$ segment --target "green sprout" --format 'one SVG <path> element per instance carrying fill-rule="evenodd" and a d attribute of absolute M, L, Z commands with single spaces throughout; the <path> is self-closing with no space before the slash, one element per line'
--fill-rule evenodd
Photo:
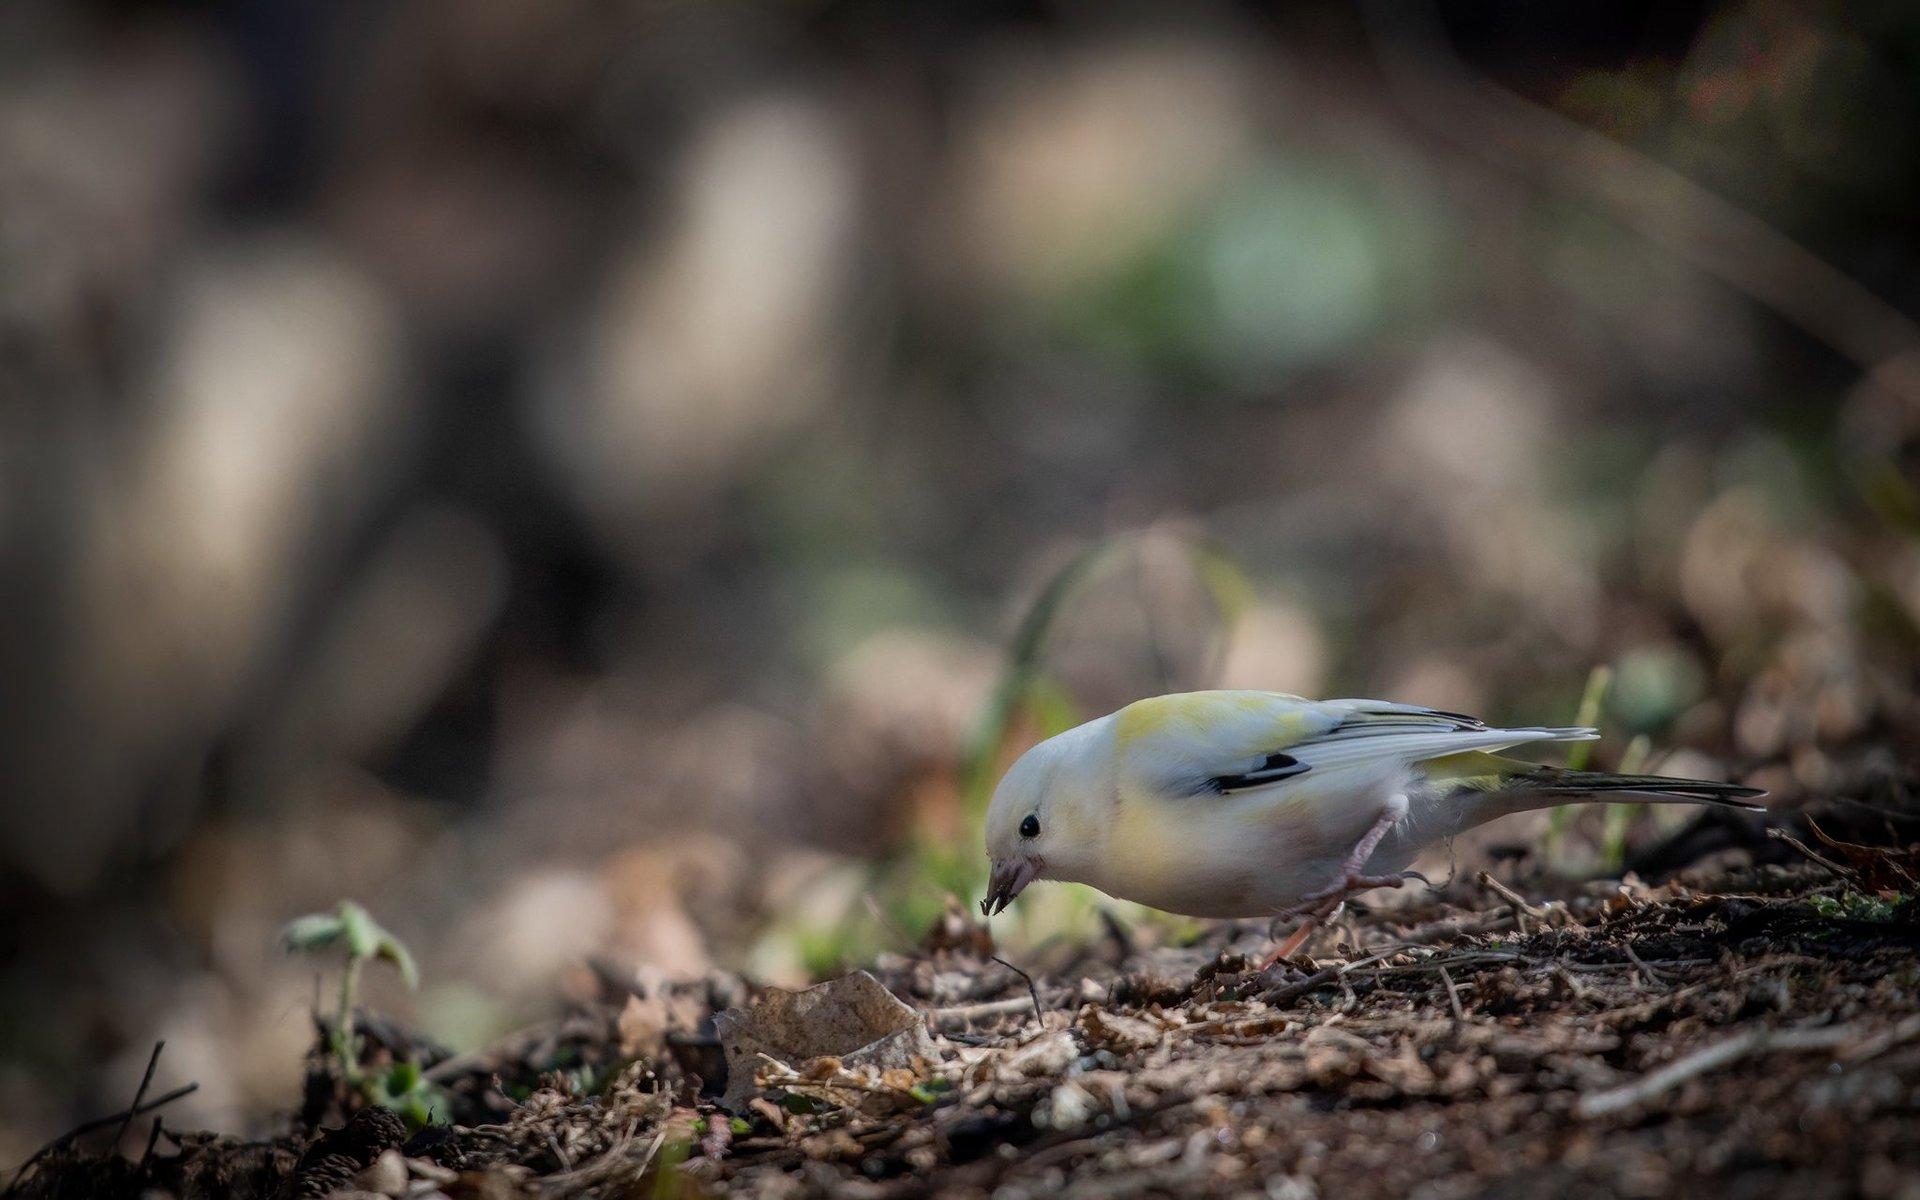
<path fill-rule="evenodd" d="M 318 954 L 337 946 L 345 949 L 345 962 L 338 993 L 337 1010 L 327 1030 L 328 1047 L 336 1061 L 342 1080 L 370 1102 L 396 1111 L 417 1127 L 445 1119 L 445 1099 L 440 1089 L 424 1077 L 416 1063 L 398 1061 L 383 1071 L 370 1074 L 361 1067 L 359 1040 L 355 1032 L 355 1014 L 362 971 L 368 962 L 384 960 L 391 963 L 409 989 L 418 988 L 418 968 L 409 950 L 356 902 L 344 899 L 334 912 L 311 914 L 294 919 L 282 931 L 281 940 L 289 952 Z"/>
<path fill-rule="evenodd" d="M 1890 922 L 1897 917 L 1902 906 L 1910 902 L 1911 897 L 1895 893 L 1890 896 L 1874 896 L 1847 889 L 1837 896 L 1815 895 L 1809 897 L 1808 903 L 1815 913 L 1826 920 L 1848 920 L 1878 923 Z"/>
<path fill-rule="evenodd" d="M 652 1191 L 653 1200 L 677 1200 L 686 1193 L 683 1166 L 692 1154 L 692 1145 L 688 1139 L 674 1139 L 665 1143 L 658 1155 L 655 1166 L 655 1176 Z"/>
<path fill-rule="evenodd" d="M 1611 666 L 1600 664 L 1592 668 L 1582 694 L 1573 725 L 1597 728 L 1601 723 L 1613 677 Z M 1545 852 L 1548 861 L 1559 863 L 1568 829 L 1577 811 L 1572 805 L 1556 808 L 1550 813 Z M 1587 769 L 1591 758 L 1593 742 L 1583 741 L 1570 744 L 1566 758 L 1567 769 L 1577 771 Z"/>

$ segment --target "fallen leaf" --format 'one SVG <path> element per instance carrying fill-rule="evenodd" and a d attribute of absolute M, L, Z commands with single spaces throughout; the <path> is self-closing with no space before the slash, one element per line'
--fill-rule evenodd
<path fill-rule="evenodd" d="M 800 991 L 770 988 L 745 1005 L 715 1014 L 715 1028 L 727 1060 L 730 1080 L 721 1105 L 739 1112 L 758 1092 L 753 1080 L 765 1057 L 792 1066 L 827 1057 L 837 1058 L 836 1068 L 913 1068 L 937 1056 L 922 1016 L 891 993 L 864 970 Z"/>

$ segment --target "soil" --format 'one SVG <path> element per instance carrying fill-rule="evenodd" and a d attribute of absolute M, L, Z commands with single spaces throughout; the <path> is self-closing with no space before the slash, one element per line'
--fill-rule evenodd
<path fill-rule="evenodd" d="M 735 1114 L 716 1107 L 728 1073 L 713 1016 L 751 993 L 732 977 L 669 985 L 602 963 L 603 1001 L 475 1055 L 452 1058 L 370 1018 L 361 1025 L 369 1059 L 422 1058 L 445 1091 L 453 1122 L 412 1133 L 390 1111 L 358 1107 L 316 1054 L 306 1114 L 286 1136 L 266 1144 L 171 1131 L 158 1111 L 149 1148 L 137 1161 L 75 1138 L 51 1149 L 19 1179 L 22 1196 L 323 1196 L 338 1188 L 424 1197 L 743 1195 L 908 1197 L 1323 1196 L 1913 1196 L 1920 1193 L 1920 936 L 1912 807 L 1853 804 L 1781 831 L 1712 818 L 1681 837 L 1710 856 L 1655 887 L 1631 877 L 1580 884 L 1473 872 L 1373 911 L 1352 910 L 1300 958 L 1258 973 L 1264 930 L 1221 924 L 1187 946 L 1144 946 L 1114 922 L 1090 944 L 1035 954 L 1031 979 L 994 957 L 988 932 L 956 908 L 914 956 L 884 956 L 871 970 L 893 995 L 924 1014 L 932 1036 L 912 1058 L 883 1067 L 833 1055 L 786 1063 L 765 1055 Z"/>

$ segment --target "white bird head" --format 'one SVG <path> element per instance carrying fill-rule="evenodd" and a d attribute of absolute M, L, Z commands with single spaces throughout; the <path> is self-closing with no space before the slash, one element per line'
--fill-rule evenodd
<path fill-rule="evenodd" d="M 1041 878 L 1084 880 L 1086 867 L 1095 861 L 1104 841 L 1104 815 L 1112 808 L 1113 792 L 1106 720 L 1098 720 L 1055 736 L 1032 747 L 1015 762 L 997 786 L 987 814 L 984 837 L 992 869 L 989 891 L 980 908 L 985 916 L 1002 911 L 1029 883 Z"/>

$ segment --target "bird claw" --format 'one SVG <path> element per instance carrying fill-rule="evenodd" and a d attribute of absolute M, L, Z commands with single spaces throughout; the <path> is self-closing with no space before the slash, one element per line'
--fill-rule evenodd
<path fill-rule="evenodd" d="M 1345 897 L 1355 892 L 1379 888 L 1399 888 L 1407 877 L 1425 879 L 1416 872 L 1409 871 L 1387 876 L 1370 876 L 1349 871 L 1333 884 L 1302 896 L 1301 902 L 1288 910 L 1285 915 L 1298 915 L 1310 911 L 1329 899 Z"/>

